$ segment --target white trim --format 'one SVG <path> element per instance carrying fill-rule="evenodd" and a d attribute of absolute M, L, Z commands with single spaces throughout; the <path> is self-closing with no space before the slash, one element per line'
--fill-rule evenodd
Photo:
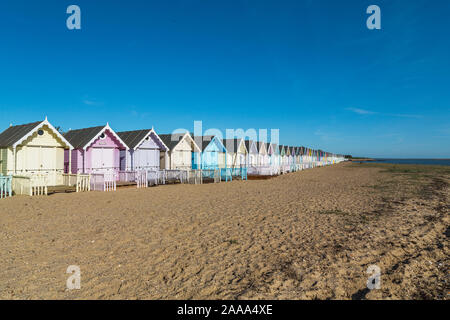
<path fill-rule="evenodd" d="M 249 152 L 246 147 L 245 144 L 245 142 L 243 138 L 240 138 L 240 142 L 236 151 L 237 155 L 239 152 L 238 152 L 240 149 L 241 144 L 243 144 L 244 148 L 246 151 L 245 155 L 246 154 L 250 153 Z"/>
<path fill-rule="evenodd" d="M 194 151 L 192 152 L 196 152 L 195 150 L 196 147 L 198 151 L 197 152 L 202 152 L 201 148 L 199 148 L 199 147 L 195 142 L 195 141 L 192 137 L 189 132 L 186 132 L 176 145 L 174 146 L 173 150 L 175 150 L 179 143 L 181 143 L 182 140 L 186 138 L 186 136 L 188 136 L 190 140 L 194 145 Z"/>
<path fill-rule="evenodd" d="M 64 136 L 51 125 L 46 118 L 46 119 L 39 124 L 33 129 L 19 140 L 11 146 L 15 148 L 28 138 L 38 130 L 40 129 L 45 125 L 47 125 L 63 142 L 70 149 L 68 150 L 73 150 L 73 146 L 64 138 Z"/>
<path fill-rule="evenodd" d="M 170 151 L 170 150 L 164 143 L 159 136 L 155 131 L 153 128 L 152 128 L 136 146 L 137 147 L 133 148 L 134 151 L 143 143 L 145 139 L 151 135 L 151 133 L 154 133 L 157 138 L 166 149 L 166 151 Z"/>
<path fill-rule="evenodd" d="M 206 148 L 205 149 L 209 146 L 209 144 L 212 144 L 210 143 L 214 140 L 218 141 L 225 151 L 224 152 L 222 151 L 224 153 L 228 153 L 228 151 L 221 140 L 222 139 L 220 139 L 216 136 L 214 136 L 211 140 L 210 142 Z"/>
<path fill-rule="evenodd" d="M 98 134 L 91 139 L 87 144 L 82 147 L 82 149 L 86 151 L 89 146 L 97 139 L 99 138 L 99 136 L 107 130 L 109 130 L 118 141 L 123 145 L 126 150 L 129 150 L 129 148 L 122 140 L 115 131 L 110 128 L 108 122 L 105 127 L 101 130 L 100 130 Z"/>

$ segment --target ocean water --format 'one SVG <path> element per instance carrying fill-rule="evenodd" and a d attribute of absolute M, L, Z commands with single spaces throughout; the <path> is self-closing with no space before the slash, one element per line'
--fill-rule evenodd
<path fill-rule="evenodd" d="M 374 163 L 381 163 L 400 164 L 410 164 L 431 165 L 439 165 L 450 166 L 450 159 L 391 159 L 379 158 L 381 159 L 376 159 L 376 161 L 371 161 Z"/>

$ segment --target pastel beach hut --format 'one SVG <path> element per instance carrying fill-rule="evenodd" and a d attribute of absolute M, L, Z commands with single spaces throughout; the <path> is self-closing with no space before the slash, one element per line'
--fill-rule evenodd
<path fill-rule="evenodd" d="M 283 145 L 279 145 L 278 148 L 279 148 L 280 158 L 280 173 L 284 174 L 285 173 L 289 172 L 289 160 L 288 149 L 287 147 Z"/>
<path fill-rule="evenodd" d="M 216 136 L 198 136 L 194 137 L 195 141 L 201 142 L 201 170 L 204 171 L 204 177 L 210 177 L 215 171 L 219 171 L 221 180 L 226 180 L 224 181 L 232 180 L 232 172 L 231 168 L 227 168 L 227 159 L 228 155 L 227 150 L 225 146 L 220 138 Z"/>
<path fill-rule="evenodd" d="M 280 157 L 278 145 L 274 143 L 268 143 L 267 145 L 268 147 L 269 165 L 271 169 L 271 173 L 272 175 L 276 175 L 280 174 Z"/>
<path fill-rule="evenodd" d="M 162 140 L 153 129 L 148 129 L 129 131 L 117 132 L 118 135 L 127 146 L 129 150 L 120 150 L 120 158 L 123 159 L 120 164 L 119 179 L 121 181 L 135 181 L 139 187 L 146 187 L 145 180 L 153 184 L 157 184 L 159 175 L 160 167 L 161 153 L 164 154 L 169 150 Z"/>
<path fill-rule="evenodd" d="M 120 168 L 125 166 L 125 158 L 121 152 L 123 150 L 128 150 L 128 147 L 115 131 L 110 128 L 109 123 L 104 126 L 100 126 L 67 131 L 64 136 L 73 146 L 74 149 L 70 152 L 65 152 L 65 162 L 70 164 L 67 170 L 74 174 L 78 173 L 89 174 L 91 177 L 91 189 L 94 190 L 108 191 L 116 189 L 116 184 L 119 179 L 119 174 Z"/>
<path fill-rule="evenodd" d="M 11 180 L 11 186 L 8 185 L 9 193 L 31 195 L 48 194 L 48 187 L 67 186 L 75 186 L 78 181 L 71 181 L 68 176 L 64 174 L 64 152 L 72 149 L 73 147 L 61 133 L 50 124 L 46 117 L 45 120 L 21 125 L 11 126 L 0 134 L 0 174 L 4 176 L 13 176 Z"/>
<path fill-rule="evenodd" d="M 168 149 L 165 151 L 161 151 L 161 155 L 160 168 L 164 170 L 188 170 L 197 169 L 199 165 L 201 149 L 196 143 L 188 131 L 184 133 L 162 134 L 158 135 Z"/>
<path fill-rule="evenodd" d="M 301 147 L 295 147 L 295 170 L 297 171 L 302 170 L 302 162 L 301 151 Z"/>
<path fill-rule="evenodd" d="M 284 154 L 285 161 L 284 166 L 285 164 L 285 171 L 286 173 L 291 171 L 291 167 L 292 159 L 291 150 L 289 146 L 285 146 L 285 156 Z"/>
<path fill-rule="evenodd" d="M 264 168 L 268 166 L 268 161 L 267 146 L 265 142 L 259 141 L 256 144 L 258 152 L 258 167 Z"/>
<path fill-rule="evenodd" d="M 246 148 L 244 139 L 240 138 L 236 138 L 234 139 L 224 139 L 223 142 L 227 151 L 227 168 L 232 168 L 232 176 L 237 176 L 243 179 L 247 179 L 247 160 L 248 152 Z"/>
<path fill-rule="evenodd" d="M 245 144 L 246 148 L 248 151 L 247 164 L 248 162 L 247 168 L 248 166 L 248 174 L 257 174 L 258 161 L 259 153 L 256 142 L 253 140 L 245 140 Z"/>
<path fill-rule="evenodd" d="M 295 165 L 295 147 L 293 146 L 289 146 L 289 165 L 290 169 L 289 170 L 290 172 L 294 172 L 296 170 Z"/>

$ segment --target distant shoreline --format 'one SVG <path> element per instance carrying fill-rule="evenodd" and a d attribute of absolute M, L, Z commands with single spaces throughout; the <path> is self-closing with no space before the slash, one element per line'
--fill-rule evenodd
<path fill-rule="evenodd" d="M 351 158 L 353 159 L 349 159 L 349 161 L 355 161 L 359 162 L 364 161 L 377 161 L 377 159 L 367 158 Z"/>

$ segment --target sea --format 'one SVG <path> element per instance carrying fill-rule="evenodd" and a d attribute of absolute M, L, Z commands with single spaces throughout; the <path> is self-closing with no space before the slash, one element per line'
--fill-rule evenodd
<path fill-rule="evenodd" d="M 407 164 L 426 165 L 437 165 L 450 166 L 450 159 L 396 159 L 380 158 L 376 158 L 375 161 L 370 161 L 373 163 L 379 163 L 400 164 Z"/>

